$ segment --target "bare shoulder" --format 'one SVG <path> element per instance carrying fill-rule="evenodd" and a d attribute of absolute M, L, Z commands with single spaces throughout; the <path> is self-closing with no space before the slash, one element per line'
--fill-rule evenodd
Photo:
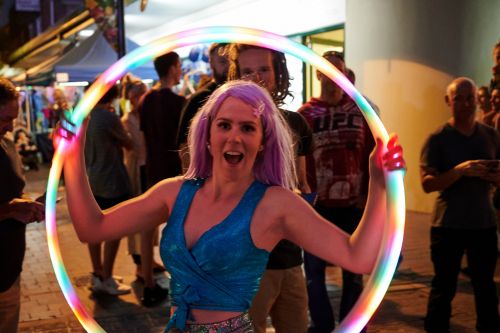
<path fill-rule="evenodd" d="M 182 183 L 187 180 L 182 176 L 178 176 L 176 177 L 168 178 L 161 181 L 152 187 L 152 189 L 159 189 L 163 191 L 172 191 L 179 190 L 182 184 Z"/>
<path fill-rule="evenodd" d="M 265 198 L 267 197 L 273 201 L 277 201 L 285 203 L 291 200 L 293 201 L 300 198 L 297 194 L 290 190 L 284 188 L 280 186 L 270 186 L 266 192 L 266 194 Z"/>
<path fill-rule="evenodd" d="M 295 193 L 282 187 L 278 186 L 270 186 L 267 190 L 259 206 L 259 211 L 269 218 L 266 220 L 278 220 L 284 218 L 289 212 L 291 210 L 295 209 L 302 199 Z"/>
<path fill-rule="evenodd" d="M 181 176 L 165 179 L 159 182 L 146 192 L 147 196 L 153 199 L 158 199 L 162 201 L 166 201 L 168 207 L 172 207 L 175 200 L 182 185 L 186 180 Z"/>
<path fill-rule="evenodd" d="M 287 229 L 286 225 L 291 216 L 298 216 L 300 211 L 307 210 L 307 206 L 302 198 L 298 195 L 291 191 L 278 186 L 272 186 L 267 189 L 265 194 L 258 206 L 253 217 L 251 230 L 253 239 L 257 247 L 271 251 L 280 239 L 285 238 L 286 234 L 285 230 Z"/>

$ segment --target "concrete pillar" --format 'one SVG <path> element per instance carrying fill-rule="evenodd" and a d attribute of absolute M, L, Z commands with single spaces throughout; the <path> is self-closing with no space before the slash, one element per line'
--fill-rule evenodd
<path fill-rule="evenodd" d="M 346 8 L 346 36 L 345 41 L 346 63 L 357 75 L 357 87 L 380 107 L 382 120 L 388 131 L 398 133 L 405 152 L 408 168 L 405 181 L 406 189 L 407 209 L 430 213 L 436 194 L 425 194 L 421 188 L 419 170 L 419 159 L 421 147 L 429 134 L 449 119 L 450 113 L 444 102 L 445 88 L 452 79 L 459 76 L 467 76 L 475 80 L 478 85 L 486 85 L 491 77 L 492 57 L 492 49 L 500 37 L 500 0 L 348 0 Z"/>

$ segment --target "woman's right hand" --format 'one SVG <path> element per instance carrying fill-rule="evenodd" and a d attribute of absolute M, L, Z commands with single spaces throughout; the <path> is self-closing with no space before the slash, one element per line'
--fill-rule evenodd
<path fill-rule="evenodd" d="M 85 140 L 85 135 L 90 117 L 89 115 L 83 122 L 79 130 L 77 132 L 77 126 L 69 119 L 64 111 L 61 115 L 60 121 L 56 125 L 53 134 L 52 138 L 54 149 L 56 149 L 61 141 L 62 140 L 74 141 L 77 140 L 77 144 L 76 142 L 68 147 L 71 150 L 76 150 L 78 151 L 83 144 Z"/>

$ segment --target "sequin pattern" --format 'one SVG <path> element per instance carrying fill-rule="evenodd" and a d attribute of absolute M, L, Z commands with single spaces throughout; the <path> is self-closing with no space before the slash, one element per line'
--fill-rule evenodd
<path fill-rule="evenodd" d="M 167 332 L 170 333 L 254 333 L 253 326 L 250 318 L 248 313 L 243 313 L 242 315 L 223 321 L 215 323 L 205 324 L 187 324 L 185 332 L 175 328 Z"/>

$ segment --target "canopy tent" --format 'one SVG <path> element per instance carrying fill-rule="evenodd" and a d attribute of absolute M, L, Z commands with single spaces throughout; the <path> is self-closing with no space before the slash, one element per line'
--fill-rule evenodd
<path fill-rule="evenodd" d="M 94 34 L 88 38 L 84 40 L 58 60 L 53 66 L 52 70 L 55 74 L 62 73 L 67 73 L 68 77 L 68 81 L 72 82 L 77 81 L 92 81 L 100 74 L 112 65 L 117 59 L 117 54 L 108 43 L 103 36 L 101 30 L 96 30 Z M 151 62 L 149 62 L 133 70 L 132 73 L 142 79 L 156 79 L 157 75 Z M 127 38 L 126 43 L 126 49 L 128 53 L 140 46 Z"/>

